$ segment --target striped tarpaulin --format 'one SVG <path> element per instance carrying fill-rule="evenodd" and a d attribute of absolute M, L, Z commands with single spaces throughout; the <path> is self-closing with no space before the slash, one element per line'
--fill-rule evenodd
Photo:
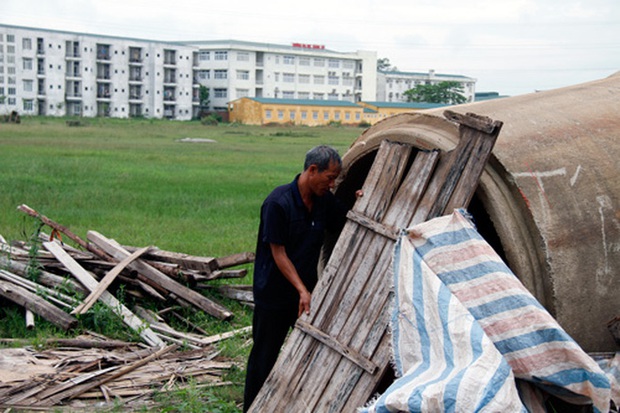
<path fill-rule="evenodd" d="M 609 410 L 610 394 L 609 380 L 593 359 L 588 356 L 526 289 L 475 229 L 462 212 L 456 211 L 450 215 L 434 219 L 411 228 L 396 243 L 393 261 L 395 300 L 392 322 L 392 339 L 395 369 L 399 379 L 364 411 L 375 412 L 493 411 L 516 412 L 525 410 L 515 387 L 515 377 L 533 383 L 539 388 L 575 404 L 593 404 L 594 411 L 605 412 Z"/>

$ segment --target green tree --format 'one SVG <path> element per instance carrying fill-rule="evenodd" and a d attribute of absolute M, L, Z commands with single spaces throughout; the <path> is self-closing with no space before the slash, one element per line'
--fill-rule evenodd
<path fill-rule="evenodd" d="M 397 67 L 391 65 L 389 58 L 379 58 L 377 61 L 377 70 L 380 71 L 394 71 L 398 70 Z"/>
<path fill-rule="evenodd" d="M 210 99 L 209 90 L 206 86 L 200 84 L 199 89 L 199 103 L 201 111 L 205 111 L 208 107 L 210 103 Z"/>
<path fill-rule="evenodd" d="M 459 82 L 453 81 L 444 81 L 436 84 L 422 84 L 415 87 L 404 92 L 408 102 L 422 102 L 431 103 L 454 104 L 461 104 L 466 102 L 467 100 L 463 93 L 463 87 Z"/>

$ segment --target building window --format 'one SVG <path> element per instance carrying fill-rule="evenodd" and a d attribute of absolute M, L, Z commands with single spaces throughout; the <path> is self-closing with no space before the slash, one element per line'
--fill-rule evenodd
<path fill-rule="evenodd" d="M 328 67 L 331 68 L 339 68 L 340 66 L 340 61 L 336 59 L 329 59 L 328 63 Z"/>
<path fill-rule="evenodd" d="M 325 65 L 325 59 L 321 58 L 315 58 L 314 61 L 314 66 L 317 67 L 324 67 Z"/>
<path fill-rule="evenodd" d="M 283 62 L 284 64 L 293 65 L 295 64 L 295 58 L 294 56 L 286 55 L 284 56 L 283 57 Z"/>
<path fill-rule="evenodd" d="M 303 120 L 307 119 L 307 111 L 301 111 L 301 119 Z"/>
<path fill-rule="evenodd" d="M 33 104 L 33 100 L 31 99 L 24 99 L 23 102 L 23 110 L 28 112 L 33 111 L 34 106 Z"/>
<path fill-rule="evenodd" d="M 310 93 L 308 92 L 298 92 L 298 99 L 301 99 L 306 100 L 310 99 Z"/>
<path fill-rule="evenodd" d="M 13 34 L 7 34 L 6 39 L 7 42 L 9 43 L 13 43 L 15 42 L 15 38 Z"/>
<path fill-rule="evenodd" d="M 323 119 L 325 120 L 329 120 L 329 113 L 328 111 L 324 111 L 323 114 Z"/>
<path fill-rule="evenodd" d="M 360 119 L 360 114 L 361 113 L 357 112 L 356 111 L 355 116 L 356 121 L 359 121 Z"/>
<path fill-rule="evenodd" d="M 250 77 L 249 72 L 248 70 L 237 70 L 237 79 L 240 80 L 249 80 Z"/>
<path fill-rule="evenodd" d="M 337 94 L 339 93 L 331 93 L 329 94 L 328 95 L 328 100 L 338 100 L 339 95 Z"/>
<path fill-rule="evenodd" d="M 266 109 L 265 112 L 265 118 L 267 119 L 271 119 L 272 115 L 272 110 L 270 109 Z"/>
<path fill-rule="evenodd" d="M 314 84 L 325 84 L 325 76 L 323 75 L 314 75 Z"/>
<path fill-rule="evenodd" d="M 338 85 L 339 83 L 339 77 L 337 76 L 330 75 L 328 78 L 328 84 L 331 85 Z"/>
<path fill-rule="evenodd" d="M 282 94 L 283 99 L 294 99 L 295 95 L 295 92 L 293 91 L 283 91 Z"/>
<path fill-rule="evenodd" d="M 22 41 L 22 49 L 25 50 L 32 50 L 32 40 L 29 38 L 23 38 Z"/>
<path fill-rule="evenodd" d="M 299 74 L 301 75 L 298 75 L 300 85 L 301 84 L 309 84 L 310 82 L 310 75 L 303 74 Z"/>
<path fill-rule="evenodd" d="M 210 70 L 199 70 L 198 73 L 198 79 L 201 80 L 209 80 L 210 78 Z"/>
<path fill-rule="evenodd" d="M 33 59 L 29 58 L 23 58 L 23 70 L 33 70 Z"/>
<path fill-rule="evenodd" d="M 310 66 L 310 58 L 308 57 L 299 57 L 299 65 L 302 66 Z"/>
<path fill-rule="evenodd" d="M 340 112 L 338 111 L 336 111 L 334 115 L 335 115 L 334 118 L 335 116 L 335 120 L 338 120 L 336 121 L 340 120 Z"/>
<path fill-rule="evenodd" d="M 214 54 L 214 60 L 217 60 L 222 61 L 227 60 L 228 56 L 227 51 L 215 51 Z"/>
<path fill-rule="evenodd" d="M 164 64 L 168 65 L 172 65 L 176 64 L 176 50 L 164 49 Z"/>
<path fill-rule="evenodd" d="M 249 96 L 249 89 L 236 89 L 236 94 L 237 98 L 240 98 Z"/>
<path fill-rule="evenodd" d="M 343 61 L 343 68 L 346 69 L 354 69 L 355 67 L 355 62 L 350 60 L 347 60 Z"/>
<path fill-rule="evenodd" d="M 227 70 L 223 69 L 224 70 L 214 70 L 214 79 L 227 79 Z"/>
<path fill-rule="evenodd" d="M 350 117 L 350 112 L 345 112 L 345 120 L 350 120 L 351 116 Z"/>
<path fill-rule="evenodd" d="M 32 92 L 33 90 L 33 80 L 23 80 L 23 90 L 26 92 Z"/>
<path fill-rule="evenodd" d="M 247 52 L 237 52 L 237 61 L 249 61 L 250 59 L 249 53 Z"/>
<path fill-rule="evenodd" d="M 295 74 L 293 73 L 283 73 L 283 82 L 292 83 L 296 82 L 295 81 Z"/>
<path fill-rule="evenodd" d="M 319 113 L 317 112 L 319 111 L 313 111 L 312 113 L 312 117 L 314 120 L 318 120 Z"/>
<path fill-rule="evenodd" d="M 296 112 L 292 110 L 290 111 L 289 112 L 289 117 L 291 121 L 295 120 L 295 118 Z"/>
<path fill-rule="evenodd" d="M 223 88 L 215 88 L 214 91 L 214 98 L 227 98 L 227 89 Z"/>
<path fill-rule="evenodd" d="M 283 111 L 282 110 L 278 110 L 278 119 L 282 120 L 284 116 L 283 113 Z"/>
<path fill-rule="evenodd" d="M 199 51 L 199 55 L 198 56 L 200 61 L 209 61 L 210 59 L 210 51 Z"/>
<path fill-rule="evenodd" d="M 315 100 L 323 100 L 325 99 L 324 94 L 325 93 L 314 93 L 313 98 Z"/>
<path fill-rule="evenodd" d="M 277 72 L 275 72 L 274 75 L 274 80 L 275 82 L 279 82 L 279 78 L 280 76 L 278 75 L 281 75 Z"/>

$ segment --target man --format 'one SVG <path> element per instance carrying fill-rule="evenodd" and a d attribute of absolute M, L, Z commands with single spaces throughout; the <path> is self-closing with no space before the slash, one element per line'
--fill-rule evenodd
<path fill-rule="evenodd" d="M 342 167 L 341 159 L 336 150 L 327 146 L 317 146 L 306 153 L 304 169 L 291 183 L 278 187 L 267 197 L 262 206 L 255 261 L 253 292 L 255 305 L 253 320 L 253 346 L 248 361 L 244 399 L 244 412 L 248 410 L 274 365 L 289 330 L 302 313 L 310 314 L 311 293 L 317 282 L 317 266 L 325 230 L 339 231 L 345 223 L 346 209 L 337 200 L 331 191 Z"/>

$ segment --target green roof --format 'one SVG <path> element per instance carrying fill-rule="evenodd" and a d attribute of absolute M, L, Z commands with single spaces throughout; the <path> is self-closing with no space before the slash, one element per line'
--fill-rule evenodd
<path fill-rule="evenodd" d="M 352 107 L 359 107 L 359 105 L 353 102 L 346 101 L 326 100 L 297 99 L 287 99 L 269 98 L 251 97 L 246 98 L 260 103 L 267 104 L 293 105 L 308 106 L 329 106 Z"/>
<path fill-rule="evenodd" d="M 434 103 L 420 102 L 363 102 L 365 103 L 374 106 L 378 108 L 392 108 L 429 109 L 437 108 L 441 107 L 448 106 L 447 104 Z"/>

